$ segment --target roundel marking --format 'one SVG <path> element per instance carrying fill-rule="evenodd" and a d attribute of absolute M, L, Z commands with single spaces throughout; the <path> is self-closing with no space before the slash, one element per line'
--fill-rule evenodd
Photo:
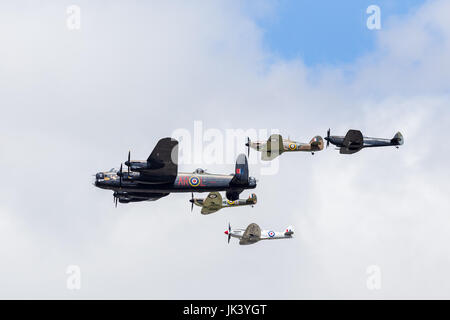
<path fill-rule="evenodd" d="M 292 143 L 290 144 L 289 145 L 289 149 L 292 150 L 296 150 L 297 147 L 296 144 Z"/>
<path fill-rule="evenodd" d="M 201 182 L 200 178 L 196 176 L 193 176 L 189 178 L 189 182 L 190 186 L 195 187 L 199 186 Z"/>
<path fill-rule="evenodd" d="M 218 196 L 215 194 L 210 194 L 208 197 L 212 199 L 216 198 Z"/>
<path fill-rule="evenodd" d="M 235 201 L 227 200 L 227 201 L 229 205 L 233 205 L 237 202 Z"/>
<path fill-rule="evenodd" d="M 268 234 L 269 237 L 273 238 L 275 235 L 276 234 L 272 231 L 269 231 Z"/>

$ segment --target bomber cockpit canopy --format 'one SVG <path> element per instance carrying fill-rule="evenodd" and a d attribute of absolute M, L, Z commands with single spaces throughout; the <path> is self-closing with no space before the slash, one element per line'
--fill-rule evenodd
<path fill-rule="evenodd" d="M 204 174 L 205 172 L 205 170 L 201 168 L 197 168 L 194 172 L 194 173 L 199 174 Z"/>

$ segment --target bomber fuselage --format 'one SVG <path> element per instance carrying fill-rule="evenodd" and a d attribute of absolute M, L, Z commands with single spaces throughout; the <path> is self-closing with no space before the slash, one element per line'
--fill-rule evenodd
<path fill-rule="evenodd" d="M 233 185 L 232 181 L 234 176 L 229 175 L 202 173 L 178 173 L 173 183 L 150 183 L 144 180 L 139 180 L 139 176 L 132 172 L 129 174 L 124 171 L 120 185 L 120 178 L 117 173 L 113 171 L 101 172 L 96 175 L 95 186 L 104 189 L 118 191 L 144 193 L 161 193 L 184 192 L 201 192 L 224 191 L 232 191 L 238 189 L 252 189 L 256 187 L 256 181 L 253 177 L 249 177 L 248 185 Z"/>

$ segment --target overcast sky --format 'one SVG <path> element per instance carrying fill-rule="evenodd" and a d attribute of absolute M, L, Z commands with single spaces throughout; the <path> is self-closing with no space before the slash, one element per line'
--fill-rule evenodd
<path fill-rule="evenodd" d="M 308 19 L 303 24 L 283 22 L 295 18 L 288 1 L 155 1 L 150 2 L 96 1 L 17 1 L 0 4 L 0 103 L 3 121 L 0 127 L 0 164 L 4 170 L 0 193 L 0 298 L 173 298 L 234 299 L 355 298 L 450 298 L 450 259 L 449 146 L 446 140 L 450 123 L 450 2 L 442 1 L 408 1 L 408 6 L 391 7 L 381 0 L 381 30 L 368 30 L 366 24 L 368 3 L 356 8 L 330 6 L 333 1 L 319 1 L 323 7 L 298 7 L 318 17 L 313 27 Z M 281 155 L 277 175 L 261 175 L 257 164 L 249 169 L 259 180 L 257 189 L 258 203 L 254 208 L 225 209 L 209 216 L 201 216 L 197 207 L 190 213 L 189 194 L 173 194 L 158 201 L 114 206 L 111 192 L 92 187 L 92 174 L 121 164 L 130 148 L 134 159 L 146 159 L 158 140 L 181 128 L 193 131 L 195 120 L 201 120 L 205 129 L 279 129 L 283 135 L 305 142 L 331 128 L 333 134 L 345 134 L 348 129 L 360 129 L 365 135 L 391 138 L 398 130 L 404 134 L 405 145 L 399 149 L 381 148 L 344 156 L 331 147 L 313 156 L 307 153 Z M 264 229 L 281 230 L 292 224 L 296 230 L 294 240 L 261 242 L 251 246 L 239 246 L 236 240 L 228 243 L 223 232 L 229 221 L 233 227 L 245 227 L 254 221 Z M 70 264 L 81 267 L 81 290 L 68 290 L 66 269 Z M 67 28 L 67 7 L 74 4 L 81 8 L 81 30 Z M 211 172 L 232 173 L 233 163 L 210 166 L 185 163 L 179 169 L 190 172 L 200 165 Z M 369 290 L 367 284 L 369 266 L 377 266 L 381 272 L 381 289 Z M 290 41 L 277 41 L 285 28 Z M 294 28 L 302 28 L 296 39 Z"/>

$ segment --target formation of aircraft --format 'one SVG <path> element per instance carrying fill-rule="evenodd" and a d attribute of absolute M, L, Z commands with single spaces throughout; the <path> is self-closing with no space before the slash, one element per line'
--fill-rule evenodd
<path fill-rule="evenodd" d="M 108 171 L 98 172 L 95 176 L 95 186 L 104 189 L 112 190 L 116 207 L 118 202 L 125 203 L 143 201 L 155 201 L 172 193 L 211 192 L 225 191 L 227 199 L 231 201 L 238 200 L 241 192 L 247 189 L 255 189 L 257 180 L 249 175 L 247 156 L 241 154 L 237 157 L 234 174 L 213 174 L 207 173 L 202 169 L 198 169 L 191 173 L 184 173 L 178 172 L 178 141 L 170 138 L 164 138 L 159 141 L 146 161 L 140 161 L 130 160 L 130 151 L 128 155 L 128 159 L 125 163 L 129 170 L 123 172 L 122 163 L 119 170 L 113 169 Z"/>
<path fill-rule="evenodd" d="M 249 205 L 253 207 L 257 202 L 257 198 L 254 193 L 246 199 L 239 199 L 231 201 L 232 200 L 224 200 L 219 192 L 212 192 L 207 195 L 206 199 L 194 198 L 192 193 L 192 198 L 190 199 L 191 205 L 191 212 L 194 204 L 198 206 L 202 207 L 201 214 L 205 215 L 213 213 L 223 208 L 231 207 L 244 206 L 249 206 Z"/>
<path fill-rule="evenodd" d="M 324 148 L 324 144 L 323 140 L 321 136 L 317 136 L 313 137 L 309 143 L 303 143 L 295 141 L 289 139 L 285 139 L 279 134 L 272 134 L 267 141 L 258 141 L 252 142 L 248 136 L 246 145 L 249 157 L 250 152 L 250 148 L 254 149 L 261 152 L 261 160 L 265 161 L 269 161 L 274 159 L 278 156 L 285 152 L 296 152 L 301 151 L 306 152 L 310 152 L 314 155 L 314 152 L 322 150 Z"/>
<path fill-rule="evenodd" d="M 228 244 L 231 238 L 239 238 L 239 245 L 246 245 L 253 244 L 259 241 L 264 240 L 287 239 L 291 239 L 294 232 L 292 226 L 287 227 L 284 232 L 277 232 L 270 230 L 263 230 L 255 223 L 250 223 L 246 229 L 232 229 L 229 223 L 228 228 L 224 233 L 228 236 Z"/>
<path fill-rule="evenodd" d="M 124 163 L 127 167 L 126 172 L 120 164 L 120 169 L 98 172 L 95 176 L 94 186 L 103 189 L 112 190 L 115 206 L 118 202 L 123 203 L 146 201 L 154 201 L 173 193 L 191 193 L 191 212 L 194 205 L 202 207 L 201 214 L 206 215 L 211 214 L 228 207 L 253 206 L 257 203 L 257 196 L 253 194 L 246 199 L 239 199 L 240 194 L 247 189 L 255 189 L 257 180 L 249 175 L 248 162 L 245 154 L 240 154 L 237 158 L 235 166 L 235 172 L 231 174 L 211 174 L 200 168 L 191 173 L 178 172 L 178 141 L 171 138 L 164 138 L 159 140 L 147 160 L 131 160 L 129 151 L 128 158 Z M 300 151 L 313 153 L 324 149 L 324 142 L 321 136 L 316 136 L 308 143 L 302 143 L 283 138 L 280 134 L 272 134 L 267 141 L 260 141 L 252 142 L 248 137 L 246 145 L 249 157 L 251 148 L 261 152 L 261 159 L 265 161 L 273 160 L 282 153 Z M 325 139 L 327 149 L 330 143 L 334 145 L 339 149 L 341 154 L 352 154 L 369 147 L 395 146 L 397 148 L 405 142 L 401 133 L 397 132 L 392 139 L 364 137 L 360 130 L 349 130 L 345 136 L 331 136 L 329 128 Z M 232 237 L 239 239 L 239 245 L 253 244 L 261 240 L 284 239 L 292 238 L 293 230 L 290 225 L 284 232 L 276 232 L 269 230 L 261 230 L 256 223 L 252 223 L 245 229 L 231 229 L 230 223 L 225 233 L 228 237 L 228 244 Z M 207 198 L 194 198 L 193 192 L 208 192 Z M 225 191 L 226 200 L 222 198 L 220 191 Z"/>
<path fill-rule="evenodd" d="M 401 133 L 397 132 L 392 139 L 365 137 L 362 135 L 361 131 L 357 130 L 349 130 L 345 136 L 330 136 L 330 129 L 328 129 L 325 139 L 327 142 L 327 148 L 330 143 L 339 148 L 341 154 L 352 154 L 357 152 L 364 148 L 373 147 L 395 146 L 397 148 L 405 142 Z"/>

